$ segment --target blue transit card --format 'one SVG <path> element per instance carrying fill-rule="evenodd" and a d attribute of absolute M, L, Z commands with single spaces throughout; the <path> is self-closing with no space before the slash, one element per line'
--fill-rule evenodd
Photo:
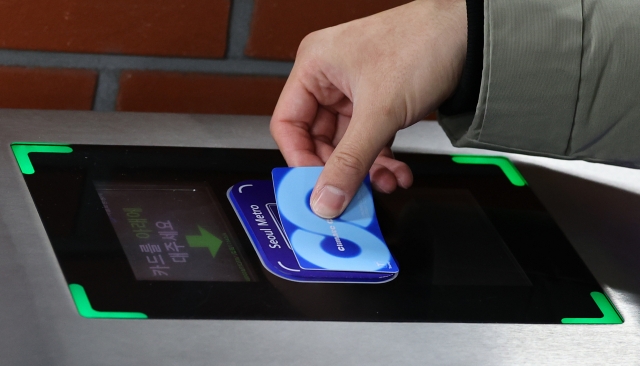
<path fill-rule="evenodd" d="M 349 205 L 341 216 L 332 220 L 320 218 L 312 212 L 309 201 L 312 190 L 323 168 L 319 167 L 299 167 L 295 168 L 277 168 L 272 171 L 273 182 L 278 209 L 283 228 L 301 268 L 312 270 L 323 270 L 398 273 L 398 267 L 384 240 L 377 221 L 369 180 L 364 182 Z"/>
<path fill-rule="evenodd" d="M 392 280 L 397 275 L 392 273 L 370 272 L 315 271 L 302 269 L 299 265 L 289 243 L 283 232 L 275 200 L 272 181 L 252 180 L 238 183 L 229 189 L 227 193 L 228 197 L 263 265 L 268 271 L 275 275 L 288 280 L 300 282 L 329 282 L 352 283 L 382 283 Z"/>

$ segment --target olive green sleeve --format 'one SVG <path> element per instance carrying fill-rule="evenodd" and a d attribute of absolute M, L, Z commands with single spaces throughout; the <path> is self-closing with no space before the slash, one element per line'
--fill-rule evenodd
<path fill-rule="evenodd" d="M 640 88 L 640 0 L 485 0 L 485 26 L 482 85 L 475 113 L 456 115 L 439 114 L 439 122 L 455 146 L 482 148 L 568 159 L 581 159 L 640 168 Z"/>

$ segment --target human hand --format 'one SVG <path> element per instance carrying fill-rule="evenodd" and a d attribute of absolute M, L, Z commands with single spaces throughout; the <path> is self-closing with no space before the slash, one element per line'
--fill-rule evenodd
<path fill-rule="evenodd" d="M 437 108 L 454 90 L 459 80 L 466 56 L 467 38 L 466 5 L 464 0 L 418 0 L 372 16 L 311 33 L 300 44 L 294 66 L 279 99 L 271 121 L 271 132 L 289 166 L 325 166 L 311 196 L 311 207 L 318 216 L 330 219 L 341 214 L 356 193 L 366 174 L 370 171 L 373 187 L 380 191 L 390 193 L 399 186 L 407 188 L 413 183 L 412 173 L 407 165 L 394 159 L 390 146 L 397 131 L 413 124 Z"/>

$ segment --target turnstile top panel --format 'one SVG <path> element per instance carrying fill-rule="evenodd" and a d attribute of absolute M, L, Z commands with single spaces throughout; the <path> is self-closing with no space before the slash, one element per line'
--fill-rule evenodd
<path fill-rule="evenodd" d="M 633 190 L 639 191 L 637 171 L 582 162 L 560 162 L 547 159 L 510 156 L 517 164 L 533 190 L 558 223 L 572 244 L 623 316 L 626 323 L 619 325 L 565 325 L 384 323 L 215 320 L 107 320 L 82 318 L 78 315 L 52 248 L 10 147 L 10 143 L 24 141 L 78 144 L 258 148 L 276 148 L 268 133 L 268 118 L 110 113 L 4 111 L 0 121 L 0 188 L 0 238 L 4 252 L 0 259 L 0 284 L 3 294 L 0 298 L 0 348 L 7 363 L 76 365 L 97 364 L 125 364 L 134 361 L 157 364 L 281 364 L 285 363 L 332 364 L 350 364 L 366 362 L 370 364 L 485 364 L 543 364 L 548 363 L 635 364 L 640 357 L 640 329 L 638 317 L 638 294 L 640 290 L 640 255 L 636 217 L 640 217 L 640 200 Z M 400 135 L 395 144 L 398 150 L 447 154 L 458 153 L 489 153 L 476 150 L 451 148 L 442 132 L 434 123 L 423 123 Z"/>

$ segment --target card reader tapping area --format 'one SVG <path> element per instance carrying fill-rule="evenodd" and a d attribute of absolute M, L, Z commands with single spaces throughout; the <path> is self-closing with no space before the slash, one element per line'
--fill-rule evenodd
<path fill-rule="evenodd" d="M 368 179 L 364 182 L 343 214 L 332 220 L 323 219 L 314 214 L 309 203 L 311 192 L 322 170 L 322 167 L 301 167 L 299 168 L 275 168 L 272 173 L 278 210 L 284 230 L 302 268 L 312 270 L 375 272 L 398 273 L 398 267 L 385 242 L 377 221 L 370 186 Z"/>
<path fill-rule="evenodd" d="M 80 315 L 97 318 L 313 320 L 383 322 L 474 322 L 559 324 L 590 323 L 620 323 L 622 319 L 569 242 L 516 170 L 506 159 L 478 161 L 471 157 L 454 161 L 451 156 L 398 154 L 398 158 L 408 163 L 414 173 L 414 187 L 388 195 L 373 193 L 373 202 L 382 240 L 401 271 L 379 271 L 359 272 L 343 266 L 324 272 L 297 260 L 293 246 L 283 233 L 286 223 L 278 220 L 271 170 L 286 165 L 279 152 L 271 150 L 28 144 L 13 144 L 16 159 Z M 249 195 L 271 185 L 271 195 Z M 345 249 L 350 239 L 342 241 L 341 228 L 333 224 Z M 352 258 L 357 258 L 356 249 L 349 248 Z"/>
<path fill-rule="evenodd" d="M 229 189 L 228 196 L 262 264 L 268 271 L 277 276 L 291 281 L 304 282 L 333 283 L 383 283 L 391 280 L 396 277 L 396 273 L 374 271 L 370 272 L 323 270 L 308 270 L 302 267 L 285 232 L 277 207 L 274 193 L 273 184 L 270 180 L 251 180 L 238 183 Z M 337 240 L 330 236 L 328 252 L 336 254 L 332 249 L 337 247 Z M 324 249 L 323 244 L 328 240 L 324 239 L 319 241 L 303 242 L 303 244 L 318 245 L 320 250 Z"/>

